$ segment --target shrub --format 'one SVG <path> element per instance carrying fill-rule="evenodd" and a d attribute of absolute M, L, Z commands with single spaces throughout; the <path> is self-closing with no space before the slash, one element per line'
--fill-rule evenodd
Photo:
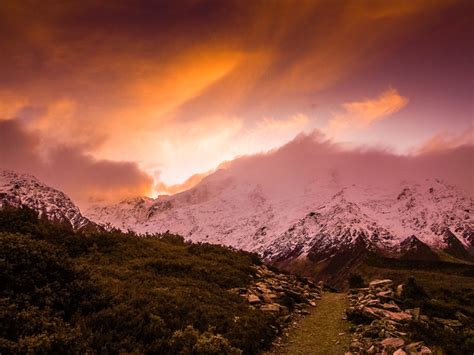
<path fill-rule="evenodd" d="M 361 275 L 356 273 L 351 273 L 348 279 L 349 287 L 352 288 L 360 288 L 364 287 L 365 283 L 363 278 Z"/>
<path fill-rule="evenodd" d="M 239 296 L 227 290 L 234 287 L 247 287 L 255 271 L 256 255 L 214 245 L 185 243 L 180 237 L 169 234 L 145 237 L 138 237 L 131 233 L 97 231 L 84 233 L 74 233 L 71 229 L 38 219 L 36 214 L 29 210 L 0 210 L 0 231 L 9 231 L 0 235 L 0 342 L 0 353 L 171 353 L 194 354 L 256 354 L 270 344 L 275 334 L 270 326 L 276 319 L 256 309 L 251 309 Z"/>

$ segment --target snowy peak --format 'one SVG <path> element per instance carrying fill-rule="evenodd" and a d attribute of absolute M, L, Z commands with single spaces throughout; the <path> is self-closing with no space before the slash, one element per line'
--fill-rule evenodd
<path fill-rule="evenodd" d="M 474 225 L 472 220 L 473 200 L 454 187 L 442 181 L 434 179 L 397 183 L 373 185 L 352 184 L 344 186 L 329 177 L 318 177 L 310 180 L 304 185 L 284 185 L 284 189 L 279 190 L 273 181 L 264 182 L 260 177 L 253 178 L 246 175 L 235 177 L 227 171 L 219 171 L 208 177 L 194 188 L 176 195 L 160 197 L 154 200 L 148 199 L 131 200 L 110 206 L 94 207 L 87 211 L 86 215 L 102 224 L 140 233 L 152 233 L 170 231 L 181 234 L 191 241 L 224 244 L 260 253 L 270 260 L 290 258 L 298 258 L 318 255 L 328 257 L 347 246 L 362 245 L 371 250 L 396 250 L 408 236 L 416 236 L 417 240 L 435 249 L 444 249 L 447 245 L 444 231 L 449 230 L 464 247 L 472 246 Z"/>
<path fill-rule="evenodd" d="M 400 249 L 401 259 L 420 260 L 439 260 L 438 256 L 428 245 L 424 243 L 415 236 L 411 236 L 406 239 L 400 243 Z"/>
<path fill-rule="evenodd" d="M 66 222 L 70 224 L 74 230 L 78 230 L 95 225 L 91 221 L 83 217 L 79 209 L 71 200 L 67 195 L 42 183 L 33 176 L 28 174 L 21 174 L 11 171 L 5 170 L 0 172 L 0 208 L 12 207 L 14 208 L 27 207 L 38 212 L 40 217 L 44 217 L 52 221 L 61 223 Z"/>

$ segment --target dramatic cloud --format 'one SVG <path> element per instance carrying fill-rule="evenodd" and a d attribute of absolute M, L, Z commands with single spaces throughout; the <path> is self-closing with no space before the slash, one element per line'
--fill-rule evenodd
<path fill-rule="evenodd" d="M 189 189 L 193 187 L 199 183 L 207 176 L 215 171 L 209 171 L 209 172 L 198 174 L 193 175 L 187 179 L 182 183 L 170 185 L 161 182 L 156 185 L 155 189 L 158 194 L 167 194 L 172 195 Z"/>
<path fill-rule="evenodd" d="M 6 90 L 0 90 L 0 120 L 6 120 L 14 118 L 19 111 L 27 105 L 28 101 L 25 97 L 17 96 Z"/>
<path fill-rule="evenodd" d="M 470 126 L 470 128 L 463 132 L 459 134 L 455 134 L 447 132 L 437 134 L 428 140 L 418 149 L 418 153 L 423 153 L 438 152 L 448 150 L 466 145 L 474 145 L 474 128 Z"/>
<path fill-rule="evenodd" d="M 174 186 L 173 192 L 192 175 L 212 170 L 222 161 L 275 148 L 287 142 L 299 133 L 332 127 L 331 138 L 373 146 L 381 142 L 405 153 L 439 131 L 462 132 L 472 121 L 472 97 L 471 2 L 467 0 L 355 1 L 283 0 L 279 1 L 201 0 L 165 1 L 133 0 L 71 2 L 50 0 L 40 1 L 0 1 L 0 120 L 16 119 L 23 130 L 34 132 L 37 154 L 44 158 L 69 147 L 95 162 L 128 161 L 147 172 L 159 186 Z"/>
<path fill-rule="evenodd" d="M 255 184 L 259 184 L 270 194 L 296 194 L 301 193 L 313 183 L 334 185 L 335 189 L 356 184 L 382 189 L 398 185 L 404 181 L 422 181 L 426 179 L 440 179 L 463 189 L 469 193 L 474 195 L 474 168 L 474 145 L 464 145 L 452 149 L 407 156 L 396 155 L 387 151 L 375 149 L 348 149 L 326 138 L 320 132 L 314 132 L 309 135 L 302 134 L 289 143 L 278 149 L 269 153 L 243 157 L 228 163 L 216 173 L 224 177 L 251 182 Z"/>
<path fill-rule="evenodd" d="M 42 151 L 38 135 L 26 131 L 14 120 L 0 121 L 0 169 L 9 169 L 21 172 L 31 173 L 44 182 L 62 190 L 67 193 L 77 202 L 83 205 L 89 202 L 91 198 L 109 198 L 114 199 L 131 196 L 150 194 L 152 190 L 152 178 L 139 169 L 135 163 L 98 160 L 83 152 L 80 146 L 58 146 L 48 152 L 46 158 Z"/>
<path fill-rule="evenodd" d="M 344 112 L 336 114 L 329 122 L 329 132 L 335 132 L 349 128 L 365 127 L 375 122 L 383 119 L 399 111 L 408 104 L 408 98 L 401 96 L 395 89 L 391 88 L 382 93 L 379 97 L 358 102 L 343 103 Z"/>

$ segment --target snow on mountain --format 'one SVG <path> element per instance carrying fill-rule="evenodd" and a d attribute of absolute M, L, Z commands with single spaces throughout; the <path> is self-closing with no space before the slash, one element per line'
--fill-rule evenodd
<path fill-rule="evenodd" d="M 62 192 L 52 188 L 44 184 L 31 175 L 18 173 L 6 170 L 0 170 L 0 208 L 11 207 L 16 208 L 27 207 L 38 212 L 40 217 L 45 217 L 49 220 L 62 223 L 63 222 L 70 223 L 74 230 L 78 230 L 94 224 L 82 215 L 78 207 L 73 203 L 69 197 Z"/>
<path fill-rule="evenodd" d="M 86 211 L 86 216 L 100 224 L 143 233 L 152 233 L 169 231 L 183 235 L 189 240 L 223 244 L 260 253 L 271 260 L 311 256 L 318 259 L 330 257 L 339 250 L 357 244 L 380 250 L 396 250 L 402 241 L 413 235 L 431 247 L 440 248 L 447 246 L 445 234 L 449 231 L 465 247 L 471 246 L 474 227 L 472 216 L 474 201 L 456 188 L 439 180 L 433 179 L 375 186 L 359 184 L 344 185 L 332 176 L 319 177 L 288 191 L 281 191 L 250 178 L 237 178 L 224 169 L 210 176 L 190 190 L 171 196 L 163 196 L 156 199 L 141 198 L 123 201 L 119 204 L 93 207 Z"/>

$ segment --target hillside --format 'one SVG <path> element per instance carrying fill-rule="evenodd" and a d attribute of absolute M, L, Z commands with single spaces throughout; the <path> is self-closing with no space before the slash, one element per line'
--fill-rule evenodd
<path fill-rule="evenodd" d="M 1 354 L 32 353 L 90 353 L 237 354 L 254 354 L 269 346 L 274 338 L 291 318 L 292 314 L 301 312 L 319 292 L 314 285 L 290 275 L 279 274 L 263 267 L 257 255 L 213 245 L 185 243 L 181 237 L 170 234 L 143 237 L 117 232 L 76 232 L 69 226 L 38 219 L 37 213 L 29 209 L 7 209 L 0 211 L 0 258 L 1 262 L 0 349 Z"/>

